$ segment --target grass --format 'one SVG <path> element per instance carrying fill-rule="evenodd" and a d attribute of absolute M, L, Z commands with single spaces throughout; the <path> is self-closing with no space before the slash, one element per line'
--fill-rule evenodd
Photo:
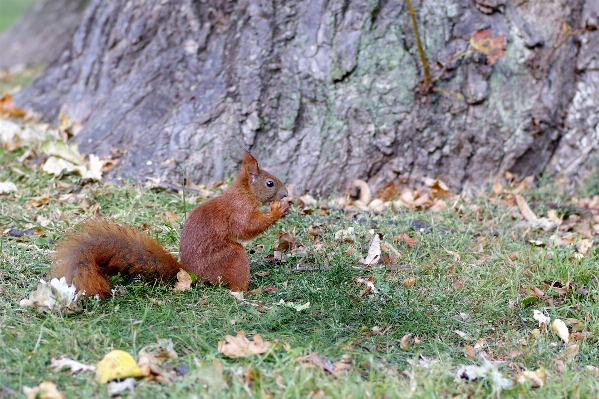
<path fill-rule="evenodd" d="M 434 398 L 438 397 L 479 398 L 500 396 L 489 379 L 453 381 L 459 365 L 480 364 L 479 352 L 491 359 L 505 362 L 499 369 L 504 376 L 516 378 L 524 371 L 544 369 L 547 376 L 544 387 L 534 388 L 528 382 L 500 392 L 502 397 L 575 398 L 597 397 L 599 390 L 597 376 L 585 366 L 597 366 L 599 323 L 597 260 L 592 250 L 585 257 L 576 257 L 576 246 L 551 246 L 551 234 L 524 224 L 510 194 L 494 195 L 489 192 L 473 199 L 452 201 L 445 211 L 388 210 L 378 215 L 368 212 L 349 214 L 336 210 L 304 212 L 297 208 L 246 247 L 252 266 L 251 288 L 275 286 L 237 302 L 224 287 L 195 287 L 182 293 L 172 293 L 173 282 L 120 282 L 121 293 L 102 302 L 87 298 L 81 311 L 74 314 L 41 314 L 18 305 L 48 273 L 54 244 L 91 214 L 97 202 L 103 217 L 141 227 L 176 254 L 183 220 L 193 205 L 184 202 L 181 194 L 128 182 L 122 186 L 85 182 L 72 175 L 53 177 L 18 159 L 28 150 L 37 150 L 37 143 L 0 148 L 0 181 L 13 181 L 19 191 L 0 195 L 0 228 L 34 229 L 37 233 L 27 237 L 0 236 L 0 379 L 4 396 L 20 397 L 24 386 L 35 386 L 44 381 L 54 382 L 66 397 L 110 397 L 91 372 L 72 375 L 67 371 L 53 371 L 50 361 L 65 356 L 93 365 L 112 349 L 121 349 L 135 356 L 141 348 L 163 338 L 172 339 L 179 357 L 173 364 L 186 372 L 164 383 L 145 378 L 138 380 L 135 394 L 125 393 L 123 397 L 244 397 Z M 578 355 L 566 356 L 565 346 L 553 332 L 536 334 L 537 323 L 532 317 L 532 309 L 542 310 L 553 319 L 577 318 L 583 325 Z M 266 355 L 231 359 L 217 353 L 217 341 L 244 329 L 250 337 L 257 334 L 274 344 Z M 365 269 L 354 268 L 373 240 L 368 230 L 374 229 L 400 252 L 389 264 Z M 539 216 L 546 214 L 548 201 L 560 204 L 560 213 L 575 214 L 559 192 L 544 185 L 523 193 Z M 281 231 L 290 231 L 305 252 L 287 253 L 279 264 L 269 260 Z M 345 362 L 350 369 L 334 376 L 305 360 L 314 351 L 334 363 Z M 358 277 L 372 277 L 378 293 L 360 295 L 365 286 L 354 282 Z M 352 242 L 335 241 L 335 232 L 350 226 L 356 228 Z M 391 239 L 405 233 L 417 240 L 413 246 Z M 322 270 L 295 271 L 297 264 L 325 266 Z M 310 306 L 301 311 L 282 305 L 281 301 Z M 321 226 L 322 237 L 311 236 L 310 226 Z M 400 345 L 404 335 L 413 334 L 408 347 Z M 530 244 L 531 239 L 550 243 L 545 247 Z M 530 288 L 542 289 L 543 295 L 532 296 Z M 176 222 L 166 215 L 166 210 L 178 215 Z M 575 232 L 575 244 L 584 236 Z M 470 350 L 478 354 L 471 359 L 467 355 Z"/>
<path fill-rule="evenodd" d="M 35 0 L 0 0 L 0 32 L 10 27 L 22 15 L 37 1 Z"/>

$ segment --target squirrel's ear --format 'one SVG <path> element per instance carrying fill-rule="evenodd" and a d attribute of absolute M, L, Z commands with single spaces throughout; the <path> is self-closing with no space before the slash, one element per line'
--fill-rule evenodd
<path fill-rule="evenodd" d="M 257 178 L 259 173 L 259 169 L 257 161 L 246 149 L 243 154 L 242 169 L 247 173 L 251 185 L 255 182 Z"/>

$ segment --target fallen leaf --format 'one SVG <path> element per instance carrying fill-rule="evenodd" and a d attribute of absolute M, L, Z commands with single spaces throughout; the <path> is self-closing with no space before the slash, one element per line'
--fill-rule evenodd
<path fill-rule="evenodd" d="M 305 364 L 312 365 L 322 369 L 324 371 L 337 376 L 342 372 L 348 370 L 351 366 L 344 362 L 338 362 L 334 363 L 330 360 L 319 354 L 315 352 L 313 352 L 308 355 L 297 359 Z"/>
<path fill-rule="evenodd" d="M 33 388 L 27 387 L 22 388 L 24 392 L 27 396 L 27 399 L 63 399 L 64 397 L 58 390 L 57 386 L 53 383 L 48 381 L 44 381 L 39 385 Z"/>
<path fill-rule="evenodd" d="M 175 283 L 173 291 L 178 292 L 190 290 L 192 282 L 192 279 L 189 273 L 182 269 L 181 268 L 177 274 L 177 282 Z"/>
<path fill-rule="evenodd" d="M 308 235 L 314 237 L 321 237 L 324 235 L 322 230 L 320 226 L 316 225 L 310 225 L 308 228 Z"/>
<path fill-rule="evenodd" d="M 494 180 L 492 191 L 493 194 L 498 196 L 498 195 L 502 194 L 503 190 L 503 188 L 500 182 L 500 179 L 498 175 Z"/>
<path fill-rule="evenodd" d="M 136 381 L 135 378 L 127 378 L 121 381 L 112 381 L 107 384 L 107 391 L 110 396 L 115 396 L 120 394 L 125 391 L 130 390 L 128 391 L 135 392 L 135 385 Z"/>
<path fill-rule="evenodd" d="M 366 258 L 362 259 L 361 263 L 368 265 L 372 264 L 376 264 L 379 262 L 381 254 L 381 238 L 380 234 L 375 233 L 367 254 Z"/>
<path fill-rule="evenodd" d="M 455 375 L 454 381 L 458 383 L 461 379 L 474 380 L 481 378 L 490 378 L 496 389 L 500 391 L 503 389 L 511 388 L 514 384 L 510 378 L 505 378 L 497 368 L 506 362 L 490 362 L 482 353 L 481 355 L 483 362 L 482 366 L 472 365 L 463 365 L 459 367 Z"/>
<path fill-rule="evenodd" d="M 278 237 L 278 247 L 277 249 L 283 252 L 292 250 L 296 242 L 296 239 L 288 232 L 279 232 Z"/>
<path fill-rule="evenodd" d="M 490 30 L 480 30 L 475 32 L 470 39 L 470 45 L 477 51 L 486 55 L 488 65 L 493 65 L 496 61 L 504 56 L 506 52 L 505 48 L 506 42 L 504 35 L 494 35 Z"/>
<path fill-rule="evenodd" d="M 565 369 L 565 364 L 562 359 L 557 359 L 554 361 L 555 365 L 555 371 L 559 374 L 563 373 Z"/>
<path fill-rule="evenodd" d="M 411 247 L 412 247 L 416 244 L 417 240 L 417 239 L 410 236 L 406 234 L 402 234 L 398 236 L 392 238 L 392 242 L 401 242 L 401 241 L 405 242 Z"/>
<path fill-rule="evenodd" d="M 178 220 L 178 217 L 174 212 L 170 211 L 166 211 L 165 214 L 165 219 L 170 222 L 174 222 Z"/>
<path fill-rule="evenodd" d="M 26 114 L 24 110 L 17 108 L 14 102 L 10 93 L 6 93 L 0 100 L 0 118 L 20 117 L 24 117 Z"/>
<path fill-rule="evenodd" d="M 77 311 L 79 307 L 78 296 L 75 285 L 66 284 L 66 280 L 63 276 L 60 280 L 55 278 L 51 279 L 49 283 L 41 279 L 35 291 L 30 294 L 28 299 L 22 299 L 19 304 L 22 307 L 31 307 L 35 308 L 40 312 L 63 311 L 67 313 L 71 313 Z"/>
<path fill-rule="evenodd" d="M 407 333 L 409 334 L 405 334 L 400 340 L 400 348 L 405 351 L 406 351 L 411 348 L 410 338 L 411 338 L 413 334 L 411 333 Z"/>
<path fill-rule="evenodd" d="M 475 356 L 475 351 L 473 347 L 469 345 L 464 345 L 464 351 L 466 356 L 469 360 L 473 360 Z"/>
<path fill-rule="evenodd" d="M 541 367 L 535 371 L 525 370 L 517 377 L 517 381 L 519 384 L 523 384 L 530 381 L 532 388 L 538 388 L 543 387 L 546 381 L 546 374 L 545 369 Z"/>
<path fill-rule="evenodd" d="M 360 291 L 360 296 L 363 296 L 371 291 L 373 294 L 377 294 L 378 292 L 374 285 L 374 277 L 370 277 L 366 279 L 364 278 L 355 278 L 355 282 L 357 283 L 366 285 L 366 288 Z"/>
<path fill-rule="evenodd" d="M 156 343 L 148 345 L 140 349 L 137 358 L 137 364 L 143 372 L 146 377 L 152 374 L 160 376 L 166 379 L 170 379 L 174 378 L 176 374 L 172 367 L 168 367 L 170 361 L 178 358 L 172 340 L 168 339 L 159 339 Z"/>
<path fill-rule="evenodd" d="M 565 323 L 560 319 L 555 319 L 552 324 L 551 327 L 554 332 L 561 338 L 563 342 L 567 344 L 569 341 L 569 332 L 567 327 Z"/>
<path fill-rule="evenodd" d="M 232 358 L 245 357 L 257 354 L 262 354 L 266 352 L 271 343 L 263 340 L 259 334 L 255 334 L 253 342 L 246 337 L 245 332 L 242 330 L 237 333 L 237 336 L 226 335 L 224 340 L 218 341 L 218 352 L 224 355 Z"/>
<path fill-rule="evenodd" d="M 73 359 L 62 357 L 64 358 L 58 359 L 51 358 L 51 365 L 54 370 L 58 371 L 64 368 L 69 368 L 72 374 L 82 371 L 95 371 L 96 367 L 92 365 L 88 365 L 74 360 Z"/>
<path fill-rule="evenodd" d="M 285 302 L 282 298 L 279 302 L 279 304 L 284 306 L 289 307 L 297 311 L 298 312 L 308 309 L 310 306 L 310 302 L 305 302 L 307 303 L 302 304 L 291 302 Z"/>
<path fill-rule="evenodd" d="M 544 315 L 544 313 L 538 310 L 534 309 L 533 312 L 533 319 L 537 321 L 539 325 L 539 328 L 546 332 L 550 322 L 550 318 L 551 317 Z"/>
<path fill-rule="evenodd" d="M 96 370 L 96 380 L 102 383 L 107 383 L 108 381 L 130 377 L 139 377 L 143 376 L 143 372 L 138 366 L 132 356 L 127 352 L 120 350 L 114 350 L 105 355 L 105 356 L 98 364 Z"/>
<path fill-rule="evenodd" d="M 354 227 L 348 227 L 348 228 L 340 230 L 336 232 L 335 231 L 334 237 L 335 241 L 338 241 L 342 240 L 345 242 L 353 242 L 353 238 L 350 237 L 354 235 Z"/>
<path fill-rule="evenodd" d="M 17 190 L 17 188 L 15 184 L 9 181 L 4 181 L 6 182 L 0 182 L 0 194 L 3 194 L 11 192 L 16 192 Z"/>
<path fill-rule="evenodd" d="M 482 236 L 477 239 L 477 240 L 471 247 L 472 251 L 478 253 L 482 253 L 484 250 L 484 245 L 487 240 L 487 237 Z"/>
<path fill-rule="evenodd" d="M 446 253 L 447 253 L 453 257 L 455 262 L 461 261 L 460 260 L 461 256 L 460 255 L 458 252 L 456 252 L 444 249 Z"/>
<path fill-rule="evenodd" d="M 572 359 L 578 355 L 580 348 L 581 347 L 577 344 L 574 344 L 570 345 L 565 348 L 560 356 L 560 358 Z"/>
<path fill-rule="evenodd" d="M 415 277 L 409 277 L 404 280 L 403 285 L 404 287 L 409 288 L 413 287 L 415 285 L 416 279 Z"/>
<path fill-rule="evenodd" d="M 422 178 L 423 182 L 430 188 L 433 198 L 440 197 L 449 197 L 451 194 L 447 185 L 442 181 L 437 179 L 433 179 L 425 177 Z"/>
<path fill-rule="evenodd" d="M 394 182 L 390 182 L 376 191 L 374 195 L 374 199 L 379 199 L 385 202 L 391 201 L 394 197 L 398 195 L 399 191 L 398 187 Z"/>
<path fill-rule="evenodd" d="M 538 220 L 538 219 L 534 212 L 531 210 L 526 201 L 521 195 L 515 195 L 516 202 L 520 211 L 522 215 L 526 220 L 530 222 L 534 222 Z"/>

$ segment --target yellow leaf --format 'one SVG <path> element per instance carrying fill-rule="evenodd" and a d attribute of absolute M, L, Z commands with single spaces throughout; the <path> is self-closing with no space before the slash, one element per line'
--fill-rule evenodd
<path fill-rule="evenodd" d="M 546 373 L 542 367 L 534 371 L 525 370 L 518 376 L 517 380 L 520 385 L 526 382 L 531 382 L 531 387 L 536 388 L 543 387 L 546 381 Z"/>
<path fill-rule="evenodd" d="M 53 383 L 48 381 L 44 381 L 39 385 L 33 388 L 24 387 L 25 394 L 27 395 L 27 399 L 63 399 L 64 397 L 58 390 L 56 385 Z"/>
<path fill-rule="evenodd" d="M 560 319 L 555 319 L 553 322 L 551 327 L 554 332 L 565 342 L 563 343 L 568 343 L 569 341 L 569 332 L 567 327 L 565 323 Z"/>
<path fill-rule="evenodd" d="M 125 351 L 119 350 L 114 350 L 105 355 L 105 356 L 98 364 L 96 370 L 96 380 L 102 383 L 106 383 L 112 380 L 130 377 L 139 377 L 143 375 L 143 373 L 131 355 Z"/>

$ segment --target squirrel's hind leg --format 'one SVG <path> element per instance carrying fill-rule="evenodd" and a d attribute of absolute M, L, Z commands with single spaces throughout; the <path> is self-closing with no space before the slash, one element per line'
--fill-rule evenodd
<path fill-rule="evenodd" d="M 211 283 L 216 284 L 224 283 L 233 291 L 245 291 L 248 289 L 250 272 L 250 265 L 244 247 L 238 243 L 232 243 L 212 256 L 208 263 L 210 265 L 206 270 L 203 276 L 198 276 L 207 278 Z"/>

